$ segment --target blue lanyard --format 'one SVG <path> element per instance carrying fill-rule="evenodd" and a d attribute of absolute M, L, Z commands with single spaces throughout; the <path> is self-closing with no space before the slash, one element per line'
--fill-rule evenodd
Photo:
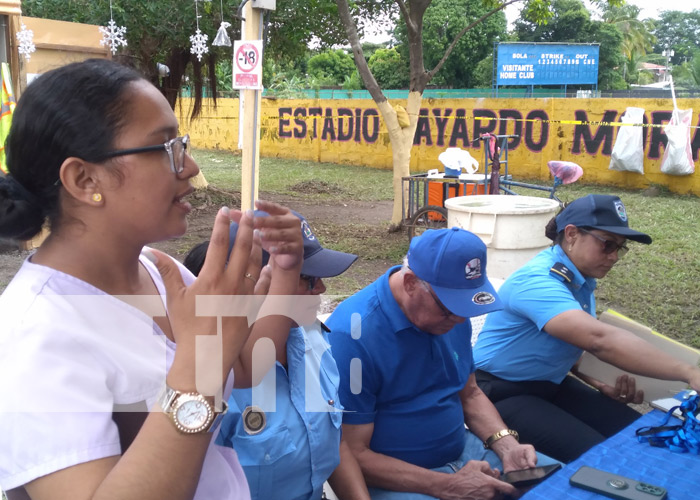
<path fill-rule="evenodd" d="M 668 411 L 659 426 L 651 427 L 644 427 L 637 429 L 636 434 L 639 442 L 648 442 L 651 446 L 668 447 L 672 452 L 700 454 L 700 421 L 696 415 L 700 401 L 700 396 L 694 395 Z M 681 425 L 667 425 L 673 412 L 679 408 L 684 419 Z"/>

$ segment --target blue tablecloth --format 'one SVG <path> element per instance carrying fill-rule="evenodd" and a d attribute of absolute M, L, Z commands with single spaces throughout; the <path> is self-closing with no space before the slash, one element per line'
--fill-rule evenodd
<path fill-rule="evenodd" d="M 569 479 L 581 466 L 586 465 L 644 482 L 666 488 L 669 500 L 680 500 L 700 498 L 700 456 L 687 453 L 675 453 L 666 448 L 653 447 L 647 443 L 638 442 L 634 432 L 640 427 L 659 425 L 665 414 L 658 410 L 653 410 L 640 418 L 632 424 L 604 442 L 590 450 L 521 497 L 524 500 L 548 500 L 571 499 L 598 500 L 606 497 L 568 485 Z M 671 417 L 670 426 L 680 422 L 676 419 Z"/>

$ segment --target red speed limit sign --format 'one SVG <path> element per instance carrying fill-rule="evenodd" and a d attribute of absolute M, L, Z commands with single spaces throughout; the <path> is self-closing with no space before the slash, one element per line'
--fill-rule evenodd
<path fill-rule="evenodd" d="M 257 90 L 262 89 L 262 40 L 251 40 L 247 41 L 235 41 L 234 46 L 234 64 L 233 87 L 236 89 L 252 89 Z"/>

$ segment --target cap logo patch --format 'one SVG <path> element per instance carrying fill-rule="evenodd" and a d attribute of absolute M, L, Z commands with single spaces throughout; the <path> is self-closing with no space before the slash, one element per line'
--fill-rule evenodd
<path fill-rule="evenodd" d="M 495 297 L 491 293 L 482 291 L 473 296 L 472 301 L 477 305 L 487 305 L 495 302 Z"/>
<path fill-rule="evenodd" d="M 479 258 L 474 258 L 467 263 L 465 267 L 465 276 L 467 280 L 471 280 L 480 278 L 482 274 L 481 273 L 481 262 Z"/>
<path fill-rule="evenodd" d="M 627 221 L 627 217 L 626 210 L 624 204 L 619 200 L 615 200 L 614 203 L 617 214 L 622 221 L 625 222 Z"/>
<path fill-rule="evenodd" d="M 307 222 L 307 221 L 303 220 L 302 222 L 301 220 L 301 225 L 302 231 L 306 239 L 311 241 L 315 240 L 315 237 L 310 227 Z"/>

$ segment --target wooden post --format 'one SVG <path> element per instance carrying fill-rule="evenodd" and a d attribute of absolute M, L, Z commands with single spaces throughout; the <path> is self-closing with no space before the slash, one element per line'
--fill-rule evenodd
<path fill-rule="evenodd" d="M 260 144 L 260 126 L 261 90 L 240 90 L 244 100 L 243 106 L 244 110 L 243 119 L 239 119 L 239 126 L 243 127 L 242 168 L 241 195 L 241 210 L 254 209 L 254 200 L 258 199 Z M 248 1 L 244 7 L 245 29 L 243 36 L 243 40 L 260 40 L 262 36 L 262 19 L 263 9 L 252 8 L 252 2 Z"/>

